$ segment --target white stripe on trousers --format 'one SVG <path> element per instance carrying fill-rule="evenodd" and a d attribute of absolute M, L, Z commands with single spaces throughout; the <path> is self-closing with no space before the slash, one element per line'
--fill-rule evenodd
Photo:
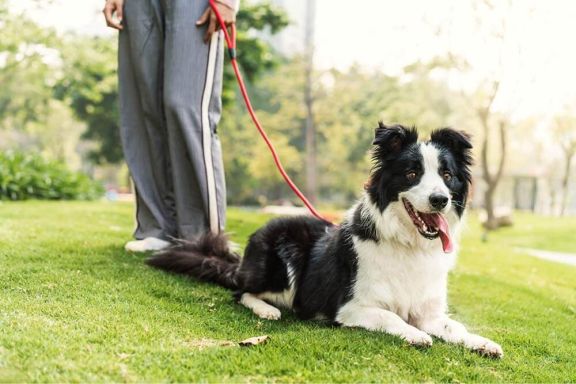
<path fill-rule="evenodd" d="M 208 64 L 201 108 L 202 126 L 203 142 L 204 160 L 206 172 L 208 191 L 208 210 L 209 224 L 211 232 L 215 233 L 219 233 L 218 211 L 214 170 L 212 156 L 212 131 L 210 126 L 209 113 L 209 108 L 212 92 L 215 71 L 216 57 L 218 46 L 218 41 L 221 31 L 212 34 L 209 51 Z"/>

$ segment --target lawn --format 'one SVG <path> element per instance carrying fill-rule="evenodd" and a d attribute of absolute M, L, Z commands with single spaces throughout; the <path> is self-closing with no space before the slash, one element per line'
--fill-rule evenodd
<path fill-rule="evenodd" d="M 144 256 L 123 251 L 122 244 L 130 238 L 133 222 L 132 205 L 119 203 L 0 203 L 0 382 L 102 382 L 106 381 L 301 382 L 449 381 L 462 382 L 576 382 L 576 268 L 531 258 L 515 251 L 516 247 L 529 247 L 576 253 L 576 220 L 517 215 L 517 226 L 491 235 L 488 243 L 480 242 L 480 231 L 474 215 L 470 216 L 459 264 L 450 279 L 450 308 L 455 317 L 475 331 L 500 343 L 506 352 L 503 360 L 494 360 L 483 358 L 462 348 L 436 340 L 430 350 L 415 349 L 388 335 L 360 330 L 335 328 L 312 322 L 300 322 L 286 312 L 280 322 L 260 320 L 244 308 L 234 303 L 229 293 L 223 289 L 152 270 L 143 264 Z M 235 240 L 243 244 L 247 235 L 265 220 L 264 216 L 231 208 L 229 215 L 229 228 Z M 267 344 L 249 348 L 231 347 L 229 342 L 265 334 L 271 337 Z"/>

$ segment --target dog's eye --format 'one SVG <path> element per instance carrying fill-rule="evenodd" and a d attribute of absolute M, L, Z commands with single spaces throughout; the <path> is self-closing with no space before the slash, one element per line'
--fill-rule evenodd
<path fill-rule="evenodd" d="M 447 171 L 446 170 L 443 174 L 443 177 L 445 181 L 450 181 L 452 178 L 453 177 L 451 173 Z"/>
<path fill-rule="evenodd" d="M 412 171 L 411 171 L 406 174 L 406 178 L 410 181 L 414 180 L 416 178 L 417 174 L 416 172 Z"/>

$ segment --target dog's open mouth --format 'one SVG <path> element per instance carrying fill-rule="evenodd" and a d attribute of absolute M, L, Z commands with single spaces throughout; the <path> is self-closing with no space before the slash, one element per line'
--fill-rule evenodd
<path fill-rule="evenodd" d="M 448 225 L 444 217 L 441 213 L 425 213 L 417 211 L 411 203 L 407 199 L 403 198 L 402 200 L 406 210 L 412 221 L 421 235 L 426 238 L 431 240 L 440 237 L 444 252 L 448 253 L 452 251 L 453 247 L 449 231 Z"/>

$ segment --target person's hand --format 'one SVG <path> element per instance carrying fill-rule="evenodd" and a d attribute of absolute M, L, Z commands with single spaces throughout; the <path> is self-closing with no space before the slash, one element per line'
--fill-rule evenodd
<path fill-rule="evenodd" d="M 123 29 L 122 21 L 123 17 L 123 12 L 124 0 L 106 0 L 106 4 L 103 11 L 106 21 L 108 27 L 113 28 L 119 30 Z M 114 19 L 114 15 L 116 16 Z"/>
<path fill-rule="evenodd" d="M 211 40 L 212 34 L 220 28 L 220 26 L 216 16 L 210 6 L 209 6 L 195 24 L 198 26 L 208 24 L 206 32 L 204 36 L 204 41 L 207 42 Z M 227 27 L 235 23 L 236 19 L 236 14 L 235 10 L 226 5 L 219 3 L 217 3 L 218 10 L 224 22 Z"/>

